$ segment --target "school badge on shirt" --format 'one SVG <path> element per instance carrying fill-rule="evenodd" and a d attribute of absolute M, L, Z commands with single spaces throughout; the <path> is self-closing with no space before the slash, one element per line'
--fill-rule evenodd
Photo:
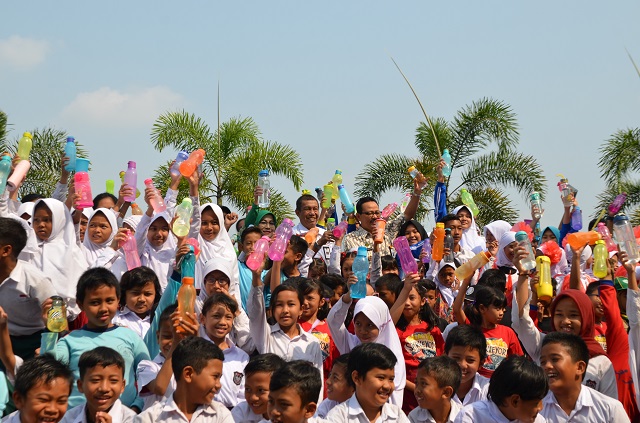
<path fill-rule="evenodd" d="M 236 371 L 237 372 L 234 372 L 233 380 L 234 384 L 235 384 L 238 386 L 241 384 L 244 374 Z"/>

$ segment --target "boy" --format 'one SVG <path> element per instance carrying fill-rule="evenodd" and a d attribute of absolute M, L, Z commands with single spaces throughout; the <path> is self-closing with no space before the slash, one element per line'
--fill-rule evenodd
<path fill-rule="evenodd" d="M 461 222 L 457 215 L 453 214 L 448 214 L 438 221 L 438 223 L 444 223 L 445 229 L 450 229 L 452 238 L 454 242 L 453 253 L 456 266 L 459 266 L 473 258 L 475 255 L 474 251 L 464 249 L 460 245 L 460 239 L 461 241 L 463 231 Z M 426 277 L 427 279 L 434 280 L 440 267 L 437 262 L 432 259 Z M 471 285 L 475 285 L 477 279 L 477 275 L 475 275 Z"/>
<path fill-rule="evenodd" d="M 383 300 L 387 305 L 390 310 L 393 306 L 396 299 L 396 293 L 401 285 L 402 285 L 402 281 L 398 275 L 393 273 L 385 274 L 378 279 L 375 284 L 375 289 L 377 293 L 379 298 Z"/>
<path fill-rule="evenodd" d="M 316 413 L 316 417 L 325 418 L 330 411 L 336 406 L 346 401 L 353 396 L 355 390 L 350 382 L 350 376 L 347 367 L 350 354 L 346 353 L 339 356 L 333 362 L 333 366 L 329 375 L 325 382 L 327 394 L 327 398 L 319 405 Z"/>
<path fill-rule="evenodd" d="M 60 421 L 67 410 L 67 402 L 73 382 L 73 375 L 69 367 L 47 354 L 26 360 L 17 373 L 14 386 L 13 399 L 18 410 L 3 419 L 3 422 L 12 423 L 21 423 L 44 422 L 56 423 Z"/>
<path fill-rule="evenodd" d="M 284 365 L 285 361 L 276 354 L 267 353 L 253 356 L 245 368 L 245 397 L 246 401 L 240 403 L 232 409 L 232 415 L 236 423 L 257 423 L 264 419 L 269 420 L 268 409 L 268 404 L 269 386 L 272 374 Z"/>
<path fill-rule="evenodd" d="M 308 247 L 306 241 L 301 236 L 293 235 L 291 237 L 283 258 L 281 261 L 273 261 L 273 267 L 263 276 L 264 287 L 265 308 L 270 309 L 271 294 L 278 285 L 290 278 L 301 276 L 298 267 Z"/>
<path fill-rule="evenodd" d="M 123 406 L 119 399 L 125 387 L 124 372 L 124 360 L 119 353 L 108 347 L 98 347 L 93 350 L 85 352 L 81 355 L 78 364 L 81 378 L 77 381 L 78 389 L 86 397 L 86 403 L 73 408 L 67 412 L 62 420 L 63 423 L 90 423 L 116 421 L 124 423 L 131 422 L 136 413 L 127 407 Z"/>
<path fill-rule="evenodd" d="M 419 364 L 414 393 L 419 406 L 409 413 L 408 418 L 413 423 L 429 423 L 442 422 L 449 423 L 453 422 L 461 408 L 460 404 L 452 399 L 458 389 L 461 381 L 461 371 L 456 361 L 447 356 L 439 356 L 426 359 Z"/>
<path fill-rule="evenodd" d="M 241 301 L 241 305 L 244 311 L 247 311 L 246 305 L 248 296 L 252 285 L 252 272 L 246 265 L 245 261 L 253 251 L 256 243 L 262 236 L 261 230 L 257 226 L 253 226 L 241 232 L 239 245 L 239 249 L 244 253 L 242 259 L 239 256 L 238 261 L 239 274 L 240 278 L 239 285 Z"/>
<path fill-rule="evenodd" d="M 115 276 L 108 269 L 98 267 L 87 270 L 83 273 L 78 282 L 76 292 L 76 301 L 81 310 L 85 312 L 88 322 L 83 328 L 73 331 L 68 335 L 58 341 L 55 350 L 56 357 L 70 366 L 73 371 L 76 380 L 80 380 L 78 361 L 83 352 L 91 350 L 99 346 L 110 345 L 115 347 L 122 356 L 125 362 L 125 388 L 121 398 L 122 403 L 128 407 L 135 406 L 138 410 L 142 409 L 143 401 L 137 395 L 135 375 L 135 370 L 142 360 L 149 360 L 148 350 L 140 337 L 130 329 L 116 326 L 111 322 L 117 311 L 120 297 L 120 286 Z M 69 406 L 74 407 L 84 402 L 84 397 L 75 385 L 69 400 Z"/>
<path fill-rule="evenodd" d="M 577 335 L 560 332 L 553 332 L 546 335 L 542 342 L 542 346 L 540 360 L 541 366 L 548 378 L 550 391 L 543 401 L 543 408 L 540 414 L 549 422 L 581 421 L 614 422 L 630 422 L 629 418 L 620 402 L 582 384 L 589 359 L 589 352 L 583 339 Z"/>
<path fill-rule="evenodd" d="M 394 353 L 386 346 L 378 343 L 363 343 L 351 350 L 348 362 L 348 374 L 350 378 L 350 382 L 355 388 L 355 393 L 350 399 L 335 407 L 328 413 L 327 420 L 333 422 L 357 422 L 364 421 L 409 423 L 408 419 L 400 407 L 389 403 L 388 400 L 395 389 L 394 376 L 394 369 L 397 359 Z"/>
<path fill-rule="evenodd" d="M 445 354 L 456 361 L 461 369 L 462 375 L 461 382 L 453 399 L 461 405 L 467 405 L 474 402 L 486 399 L 489 386 L 489 379 L 477 373 L 479 369 L 483 364 L 486 358 L 486 339 L 480 329 L 469 325 L 464 325 L 453 328 L 447 337 L 445 344 Z"/>
<path fill-rule="evenodd" d="M 198 337 L 190 337 L 178 342 L 172 357 L 172 367 L 177 386 L 175 392 L 163 401 L 155 404 L 142 413 L 135 417 L 134 422 L 139 423 L 170 422 L 185 421 L 193 423 L 205 422 L 210 423 L 232 423 L 233 419 L 230 412 L 220 403 L 212 399 L 220 389 L 220 384 L 224 355 L 220 349 L 214 344 Z"/>
<path fill-rule="evenodd" d="M 320 372 L 313 364 L 305 360 L 296 360 L 284 364 L 280 369 L 273 373 L 270 382 L 268 399 L 268 411 L 271 423 L 312 423 L 322 421 L 313 417 L 317 407 L 317 399 L 320 395 L 322 384 Z"/>

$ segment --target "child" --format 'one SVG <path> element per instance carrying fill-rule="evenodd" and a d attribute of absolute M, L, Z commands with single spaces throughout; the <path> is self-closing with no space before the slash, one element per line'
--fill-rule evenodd
<path fill-rule="evenodd" d="M 418 368 L 415 386 L 415 396 L 419 407 L 414 408 L 408 415 L 409 420 L 413 423 L 442 422 L 453 422 L 462 407 L 453 398 L 461 383 L 461 371 L 455 360 L 447 356 L 429 357 L 421 362 Z"/>
<path fill-rule="evenodd" d="M 474 257 L 475 253 L 470 249 L 461 245 L 461 240 L 463 236 L 463 226 L 459 217 L 454 214 L 448 214 L 438 221 L 438 223 L 443 223 L 445 228 L 451 230 L 451 235 L 453 239 L 454 243 L 453 251 L 455 266 L 459 266 Z M 428 273 L 427 279 L 434 280 L 436 275 L 440 268 L 437 262 L 431 260 Z"/>
<path fill-rule="evenodd" d="M 276 354 L 267 353 L 254 356 L 250 359 L 244 370 L 245 374 L 245 397 L 246 401 L 240 403 L 233 408 L 232 415 L 236 423 L 257 423 L 264 419 L 269 419 L 268 412 L 268 404 L 269 386 L 272 374 L 284 365 L 285 361 Z"/>
<path fill-rule="evenodd" d="M 317 408 L 317 399 L 321 394 L 322 380 L 320 371 L 306 360 L 296 360 L 284 364 L 281 368 L 273 373 L 270 381 L 268 399 L 269 397 L 268 411 L 271 422 L 288 423 L 317 423 L 321 421 L 313 417 Z"/>
<path fill-rule="evenodd" d="M 355 393 L 350 399 L 335 407 L 328 413 L 327 420 L 331 422 L 345 422 L 374 421 L 383 423 L 392 421 L 402 423 L 409 421 L 400 407 L 388 401 L 395 389 L 394 370 L 397 360 L 395 354 L 385 345 L 373 342 L 360 344 L 350 352 L 347 371 L 350 376 L 350 382 L 355 389 Z"/>
<path fill-rule="evenodd" d="M 148 350 L 140 337 L 130 329 L 119 327 L 113 324 L 112 320 L 117 311 L 120 295 L 120 286 L 114 275 L 105 268 L 93 268 L 88 270 L 81 276 L 77 286 L 76 301 L 80 308 L 86 315 L 88 322 L 82 329 L 75 330 L 57 342 L 55 353 L 57 358 L 64 362 L 69 364 L 74 373 L 75 380 L 79 380 L 79 359 L 83 352 L 91 350 L 98 346 L 109 345 L 114 345 L 125 360 L 125 378 L 126 384 L 121 400 L 124 406 L 142 408 L 142 401 L 137 395 L 135 375 L 135 370 L 141 361 L 149 359 Z M 75 386 L 69 400 L 69 405 L 75 407 L 83 401 L 82 395 Z"/>
<path fill-rule="evenodd" d="M 437 316 L 441 317 L 449 323 L 455 321 L 453 310 L 453 304 L 458 292 L 458 282 L 455 274 L 456 264 L 442 260 L 439 264 L 432 261 L 432 264 L 435 268 L 435 277 L 433 280 L 436 286 L 436 304 L 434 310 Z"/>
<path fill-rule="evenodd" d="M 45 354 L 25 361 L 17 373 L 14 386 L 13 400 L 18 410 L 3 419 L 3 422 L 13 423 L 46 422 L 56 423 L 60 421 L 67 410 L 67 402 L 74 379 L 71 370 L 65 365 L 48 354 Z"/>
<path fill-rule="evenodd" d="M 120 303 L 120 309 L 114 318 L 113 323 L 119 326 L 130 328 L 143 339 L 150 326 L 150 316 L 160 300 L 161 290 L 159 281 L 154 271 L 147 267 L 142 266 L 123 273 L 120 283 L 121 292 Z"/>
<path fill-rule="evenodd" d="M 544 423 L 545 419 L 539 413 L 542 408 L 542 402 L 549 390 L 549 385 L 543 370 L 534 363 L 521 356 L 510 356 L 503 361 L 493 373 L 489 388 L 489 399 L 477 402 L 467 406 L 459 413 L 455 421 L 462 423 L 499 423 L 509 421 L 539 423 Z M 597 419 L 592 421 L 606 421 Z"/>
<path fill-rule="evenodd" d="M 204 302 L 200 321 L 202 328 L 200 333 L 203 338 L 217 345 L 223 352 L 224 356 L 223 371 L 221 381 L 221 388 L 216 395 L 215 399 L 230 409 L 244 399 L 244 369 L 249 360 L 249 356 L 232 342 L 229 335 L 233 327 L 235 317 L 238 310 L 238 305 L 234 298 L 224 293 L 215 293 Z"/>
<path fill-rule="evenodd" d="M 230 411 L 220 403 L 214 400 L 214 396 L 220 389 L 224 356 L 223 352 L 214 344 L 198 337 L 188 337 L 178 343 L 172 357 L 172 367 L 177 386 L 175 392 L 163 401 L 156 403 L 133 420 L 137 423 L 148 423 L 178 421 L 187 421 L 193 423 L 215 423 L 219 422 L 229 423 L 233 421 Z"/>
<path fill-rule="evenodd" d="M 127 407 L 123 406 L 119 399 L 125 387 L 124 372 L 125 361 L 119 353 L 108 347 L 98 347 L 93 350 L 84 352 L 81 356 L 78 363 L 81 378 L 77 382 L 79 391 L 85 395 L 86 403 L 68 410 L 63 419 L 62 423 L 92 423 L 96 422 L 105 423 L 111 420 L 124 423 L 131 422 L 136 413 Z"/>
<path fill-rule="evenodd" d="M 415 279 L 407 277 L 403 286 L 399 286 L 397 292 L 397 299 L 390 312 L 400 340 L 406 368 L 406 383 L 403 402 L 403 412 L 408 413 L 417 406 L 416 398 L 414 392 L 416 376 L 419 364 L 427 358 L 441 355 L 444 350 L 444 341 L 440 330 L 436 325 L 436 315 L 427 303 L 425 289 L 417 283 Z"/>
<path fill-rule="evenodd" d="M 375 290 L 379 298 L 383 300 L 387 305 L 390 310 L 396 301 L 397 292 L 403 285 L 402 281 L 398 275 L 394 273 L 387 273 L 382 276 L 376 281 L 375 286 Z"/>
<path fill-rule="evenodd" d="M 333 367 L 325 383 L 326 387 L 327 396 L 318 407 L 315 417 L 325 418 L 330 411 L 336 406 L 348 400 L 354 394 L 355 390 L 350 381 L 350 376 L 347 371 L 348 358 L 351 354 L 347 353 L 339 356 L 333 363 Z"/>
<path fill-rule="evenodd" d="M 337 301 L 339 301 L 342 296 L 347 289 L 347 286 L 344 279 L 338 274 L 328 274 L 320 277 L 320 283 L 328 287 L 331 291 L 332 295 L 329 299 L 330 308 L 334 306 Z"/>
<path fill-rule="evenodd" d="M 166 288 L 171 271 L 171 263 L 174 256 L 177 245 L 177 241 L 170 229 L 171 216 L 166 211 L 158 214 L 154 214 L 152 206 L 149 205 L 146 214 L 142 217 L 135 236 L 142 265 L 148 267 L 154 271 L 159 281 L 161 292 Z M 149 187 L 144 198 L 149 202 L 148 197 L 155 195 Z"/>
<path fill-rule="evenodd" d="M 302 276 L 298 268 L 305 255 L 305 253 L 308 249 L 308 245 L 303 237 L 293 235 L 290 239 L 283 258 L 281 261 L 274 261 L 272 267 L 264 277 L 265 285 L 268 284 L 265 288 L 265 297 L 266 307 L 270 307 L 270 302 L 271 294 L 278 285 L 290 278 Z"/>
<path fill-rule="evenodd" d="M 109 248 L 118 230 L 117 218 L 111 209 L 104 208 L 95 209 L 88 221 L 87 228 L 82 244 L 82 248 L 89 267 L 99 266 L 109 261 L 114 256 L 114 250 Z"/>
<path fill-rule="evenodd" d="M 422 279 L 419 283 L 420 286 L 424 287 L 425 291 L 425 295 L 426 301 L 429 306 L 435 313 L 438 293 L 437 288 L 435 282 L 427 279 Z M 448 323 L 446 320 L 436 314 L 437 324 L 438 328 L 442 331 L 447 327 Z"/>
<path fill-rule="evenodd" d="M 479 235 L 477 226 L 472 211 L 466 205 L 462 205 L 455 208 L 453 212 L 458 218 L 461 224 L 462 230 L 462 235 L 460 241 L 460 246 L 465 249 L 472 251 L 475 255 L 481 251 L 486 250 L 486 242 L 483 236 Z"/>
<path fill-rule="evenodd" d="M 630 421 L 621 403 L 583 384 L 590 356 L 587 346 L 583 339 L 575 334 L 558 332 L 549 333 L 543 340 L 540 359 L 541 366 L 549 380 L 549 388 L 551 392 L 544 398 L 541 414 L 548 422 L 581 421 L 588 421 L 624 423 Z"/>
<path fill-rule="evenodd" d="M 239 277 L 239 287 L 242 308 L 246 313 L 247 309 L 246 305 L 250 289 L 251 289 L 252 275 L 251 270 L 246 265 L 246 260 L 253 251 L 255 247 L 256 242 L 262 237 L 262 233 L 260 229 L 254 226 L 252 226 L 243 231 L 240 237 L 239 247 L 244 254 L 243 261 L 238 257 Z"/>
<path fill-rule="evenodd" d="M 456 361 L 460 367 L 462 374 L 461 382 L 453 400 L 463 405 L 467 405 L 487 398 L 489 379 L 477 373 L 486 358 L 486 353 L 487 349 L 485 337 L 479 329 L 475 327 L 467 325 L 463 325 L 453 328 L 447 337 L 445 345 L 445 354 Z"/>

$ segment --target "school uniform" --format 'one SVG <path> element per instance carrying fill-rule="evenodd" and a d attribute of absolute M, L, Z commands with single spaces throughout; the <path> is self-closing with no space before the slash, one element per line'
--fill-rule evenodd
<path fill-rule="evenodd" d="M 111 408 L 108 413 L 111 417 L 112 423 L 130 423 L 136 415 L 134 411 L 123 405 L 119 400 L 116 401 Z M 60 423 L 87 423 L 88 421 L 86 415 L 86 403 L 73 408 L 68 409 Z"/>
<path fill-rule="evenodd" d="M 496 404 L 489 400 L 483 400 L 464 407 L 458 414 L 454 422 L 457 423 L 520 423 L 520 420 L 510 420 L 504 416 Z M 546 421 L 539 412 L 533 423 L 545 423 Z"/>
<path fill-rule="evenodd" d="M 429 410 L 421 407 L 416 407 L 408 414 L 408 418 L 411 423 L 436 423 Z M 449 415 L 445 423 L 453 423 L 455 419 L 461 410 L 462 409 L 462 405 L 452 399 L 450 401 L 451 407 Z"/>
<path fill-rule="evenodd" d="M 21 422 L 20 411 L 18 410 L 2 418 L 1 422 L 4 423 L 23 423 Z"/>
<path fill-rule="evenodd" d="M 575 422 L 573 423 L 590 422 L 624 423 L 630 421 L 621 403 L 617 400 L 611 398 L 595 390 L 585 386 L 581 386 L 581 390 L 576 403 L 574 410 L 568 415 L 562 410 L 551 390 L 543 400 L 543 408 L 539 415 L 543 416 L 547 422 L 554 423 Z"/>
<path fill-rule="evenodd" d="M 234 423 L 231 413 L 226 407 L 217 401 L 213 401 L 209 404 L 203 405 L 199 405 L 189 420 L 178 407 L 172 396 L 168 396 L 164 401 L 156 403 L 151 407 L 134 418 L 133 423 L 154 423 L 158 422 L 167 423 Z"/>
<path fill-rule="evenodd" d="M 340 404 L 339 402 L 332 400 L 328 399 L 323 400 L 318 406 L 314 415 L 314 417 L 322 418 L 322 419 L 326 418 L 327 414 L 336 406 Z"/>
<path fill-rule="evenodd" d="M 214 396 L 214 400 L 219 402 L 229 408 L 235 407 L 240 402 L 245 401 L 244 388 L 245 384 L 244 369 L 249 361 L 249 355 L 239 348 L 230 340 L 228 335 L 226 341 L 229 347 L 223 350 L 224 357 L 221 381 L 221 388 L 218 393 Z M 201 337 L 213 343 L 206 334 L 201 333 Z"/>
<path fill-rule="evenodd" d="M 150 327 L 150 315 L 145 316 L 144 318 L 140 318 L 137 314 L 129 309 L 125 306 L 123 310 L 119 310 L 114 317 L 112 323 L 122 327 L 126 327 L 134 331 L 143 339 Z"/>
<path fill-rule="evenodd" d="M 343 423 L 349 422 L 358 423 L 368 423 L 370 422 L 364 411 L 358 401 L 355 393 L 350 399 L 332 409 L 325 419 L 330 422 Z M 387 402 L 383 405 L 380 416 L 374 423 L 394 422 L 401 423 L 409 423 L 410 421 L 400 407 Z"/>
<path fill-rule="evenodd" d="M 263 420 L 264 417 L 253 412 L 251 408 L 248 403 L 245 401 L 236 405 L 231 411 L 231 413 L 235 423 L 257 423 Z"/>
<path fill-rule="evenodd" d="M 473 385 L 462 401 L 459 398 L 456 393 L 453 397 L 453 400 L 459 404 L 465 406 L 480 401 L 486 400 L 488 396 L 488 391 L 490 379 L 489 379 L 477 373 L 474 377 Z"/>
<path fill-rule="evenodd" d="M 136 376 L 138 393 L 139 397 L 143 399 L 144 403 L 142 410 L 144 410 L 172 395 L 176 388 L 176 382 L 172 372 L 171 378 L 164 395 L 162 396 L 147 391 L 143 392 L 144 388 L 153 380 L 155 380 L 161 368 L 165 361 L 165 357 L 159 354 L 152 360 L 145 360 L 141 361 L 136 370 Z"/>

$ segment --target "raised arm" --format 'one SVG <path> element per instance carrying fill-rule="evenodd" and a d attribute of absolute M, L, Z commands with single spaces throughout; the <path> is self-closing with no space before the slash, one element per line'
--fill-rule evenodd
<path fill-rule="evenodd" d="M 456 322 L 460 325 L 466 324 L 466 315 L 463 309 L 465 294 L 475 273 L 463 280 L 459 289 L 458 294 L 455 299 L 452 306 Z"/>
<path fill-rule="evenodd" d="M 409 297 L 411 290 L 415 288 L 417 284 L 420 279 L 420 275 L 416 273 L 411 273 L 405 277 L 404 282 L 403 288 L 398 296 L 391 309 L 390 314 L 394 324 L 398 324 L 397 323 L 402 315 L 405 304 Z"/>
<path fill-rule="evenodd" d="M 581 285 L 582 284 L 581 279 L 580 259 L 585 246 L 578 249 L 577 250 L 570 246 L 573 256 L 571 262 L 570 285 L 570 289 L 574 289 L 579 290 L 583 289 Z"/>
<path fill-rule="evenodd" d="M 410 220 L 414 218 L 420 203 L 420 199 L 422 191 L 422 189 L 419 184 L 417 180 L 414 180 L 414 189 L 410 200 L 404 212 L 404 216 L 405 220 Z"/>

